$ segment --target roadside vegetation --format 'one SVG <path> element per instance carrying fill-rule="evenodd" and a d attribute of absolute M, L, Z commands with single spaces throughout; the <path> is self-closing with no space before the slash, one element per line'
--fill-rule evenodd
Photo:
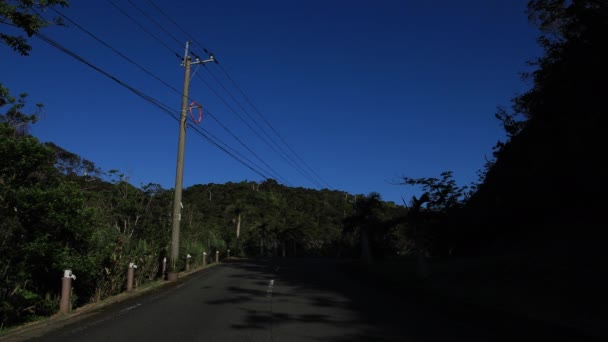
<path fill-rule="evenodd" d="M 367 269 L 402 287 L 413 278 L 449 295 L 458 295 L 470 301 L 483 302 L 539 317 L 549 317 L 585 327 L 587 318 L 601 316 L 601 291 L 607 287 L 605 273 L 606 256 L 602 253 L 603 229 L 599 225 L 607 205 L 605 171 L 608 154 L 603 150 L 607 120 L 605 107 L 608 52 L 604 47 L 608 23 L 608 2 L 601 0 L 533 0 L 528 3 L 529 19 L 541 29 L 539 41 L 545 53 L 531 63 L 536 69 L 523 77 L 532 83 L 530 90 L 513 99 L 511 108 L 500 108 L 495 115 L 506 131 L 507 140 L 498 142 L 477 183 L 468 187 L 457 185 L 449 171 L 430 178 L 402 178 L 398 184 L 419 187 L 423 194 L 400 205 L 382 200 L 379 194 L 349 194 L 338 190 L 290 188 L 269 179 L 260 183 L 249 181 L 221 184 L 197 184 L 184 190 L 180 256 L 192 255 L 194 263 L 202 263 L 202 254 L 229 250 L 236 256 L 311 256 L 360 258 Z M 137 283 L 142 284 L 159 278 L 162 259 L 170 246 L 172 190 L 153 184 L 135 186 L 118 170 L 100 170 L 94 163 L 51 143 L 43 143 L 28 133 L 28 127 L 35 124 L 41 105 L 27 106 L 25 94 L 14 97 L 0 83 L 0 256 L 0 329 L 57 312 L 61 270 L 71 268 L 76 275 L 74 306 L 96 301 L 123 291 L 128 262 L 138 264 Z M 0 0 L 0 19 L 22 28 L 27 37 L 51 23 L 42 22 L 30 9 L 68 5 L 65 1 L 17 1 L 14 7 Z M 23 56 L 28 54 L 27 38 L 2 33 L 1 40 Z"/>

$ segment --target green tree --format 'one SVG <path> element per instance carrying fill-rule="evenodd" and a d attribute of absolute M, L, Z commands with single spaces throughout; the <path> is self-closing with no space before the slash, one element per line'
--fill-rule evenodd
<path fill-rule="evenodd" d="M 0 327 L 29 320 L 38 316 L 52 314 L 56 308 L 57 280 L 63 269 L 70 268 L 85 279 L 94 273 L 94 266 L 88 256 L 91 246 L 91 230 L 94 225 L 93 212 L 84 206 L 85 196 L 75 183 L 65 181 L 54 167 L 55 161 L 53 151 L 33 137 L 17 133 L 18 128 L 4 114 L 0 123 L 0 217 L 0 252 L 3 256 L 0 260 L 0 302 Z M 9 116 L 15 117 L 14 102 L 7 112 Z M 75 292 L 86 297 L 86 288 Z M 17 106 L 24 107 L 25 95 Z M 4 103 L 11 104 L 11 100 Z"/>
<path fill-rule="evenodd" d="M 0 0 L 0 22 L 9 25 L 14 29 L 15 33 L 6 33 L 0 32 L 0 40 L 17 52 L 25 56 L 29 55 L 31 48 L 27 39 L 31 37 L 41 29 L 52 24 L 62 24 L 58 17 L 50 21 L 46 20 L 40 13 L 45 11 L 49 8 L 53 8 L 58 6 L 65 7 L 69 5 L 68 0 Z"/>
<path fill-rule="evenodd" d="M 25 113 L 24 110 L 26 103 L 25 101 L 28 95 L 24 92 L 17 97 L 12 96 L 9 89 L 5 87 L 0 82 L 0 108 L 8 105 L 10 107 L 0 117 L 0 123 L 3 123 L 12 128 L 15 135 L 23 135 L 27 134 L 29 125 L 34 124 L 37 120 L 37 116 L 43 108 L 43 104 L 36 104 L 37 109 L 30 113 Z"/>
<path fill-rule="evenodd" d="M 403 177 L 402 185 L 420 186 L 423 192 L 419 199 L 414 197 L 411 202 L 413 210 L 412 213 L 421 211 L 423 204 L 428 210 L 445 213 L 446 211 L 454 209 L 461 206 L 466 198 L 468 187 L 464 187 L 458 186 L 456 182 L 453 178 L 453 173 L 450 171 L 441 172 L 441 178 L 417 178 Z"/>
<path fill-rule="evenodd" d="M 374 230 L 378 229 L 381 224 L 381 214 L 384 209 L 382 203 L 380 194 L 376 192 L 373 192 L 368 195 L 363 197 L 358 200 L 354 207 L 354 211 L 353 215 L 345 219 L 345 225 L 347 232 L 353 233 L 359 236 L 359 243 L 361 251 L 360 256 L 364 263 L 369 264 L 372 262 L 372 255 L 370 243 L 370 236 L 374 234 Z"/>
<path fill-rule="evenodd" d="M 523 236 L 536 235 L 541 239 L 551 235 L 568 234 L 573 224 L 580 226 L 579 232 L 593 222 L 604 219 L 602 213 L 607 203 L 605 194 L 608 190 L 604 181 L 604 166 L 608 161 L 603 146 L 607 120 L 604 101 L 606 94 L 604 83 L 608 75 L 608 54 L 605 48 L 605 34 L 608 30 L 608 2 L 599 0 L 535 0 L 528 3 L 529 20 L 538 25 L 542 33 L 538 41 L 545 54 L 530 63 L 537 69 L 525 75 L 533 84 L 530 90 L 515 98 L 511 110 L 499 110 L 497 116 L 502 122 L 508 135 L 506 140 L 495 147 L 495 160 L 488 168 L 483 182 L 467 206 L 468 213 L 461 215 L 475 218 L 467 224 L 478 237 L 475 241 L 485 241 L 494 237 L 507 240 L 519 239 Z"/>

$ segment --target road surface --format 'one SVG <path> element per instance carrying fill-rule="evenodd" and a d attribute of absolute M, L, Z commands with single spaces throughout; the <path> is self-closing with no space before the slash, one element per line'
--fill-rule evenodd
<path fill-rule="evenodd" d="M 556 341 L 592 341 L 573 331 L 495 312 L 484 310 L 405 290 L 401 293 L 385 290 L 372 279 L 355 281 L 362 276 L 345 271 L 342 262 L 324 259 L 277 259 L 265 260 L 234 261 L 199 272 L 157 291 L 100 309 L 98 313 L 74 321 L 34 340 L 48 342 L 95 341 L 250 341 L 254 342 L 287 341 L 331 341 L 336 342 L 359 341 L 516 341 L 521 340 Z"/>

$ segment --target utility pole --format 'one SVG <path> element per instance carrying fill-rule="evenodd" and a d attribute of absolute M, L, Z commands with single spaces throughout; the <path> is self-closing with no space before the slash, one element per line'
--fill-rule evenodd
<path fill-rule="evenodd" d="M 175 190 L 173 210 L 172 233 L 170 260 L 170 270 L 167 276 L 167 280 L 172 281 L 177 280 L 178 273 L 177 262 L 179 259 L 179 247 L 180 229 L 182 202 L 183 172 L 184 164 L 184 156 L 186 133 L 187 124 L 186 126 L 188 103 L 191 66 L 195 64 L 200 64 L 210 62 L 217 62 L 211 53 L 210 58 L 206 60 L 201 60 L 197 57 L 192 63 L 189 53 L 189 42 L 186 43 L 184 58 L 182 64 L 185 70 L 180 117 L 178 151 L 175 184 Z"/>

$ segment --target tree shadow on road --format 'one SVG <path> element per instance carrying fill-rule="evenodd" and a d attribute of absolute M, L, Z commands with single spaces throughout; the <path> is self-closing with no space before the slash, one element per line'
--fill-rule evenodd
<path fill-rule="evenodd" d="M 221 305 L 227 303 L 255 303 L 257 309 L 243 308 L 244 319 L 231 325 L 233 329 L 254 330 L 267 329 L 275 336 L 275 340 L 297 341 L 302 340 L 316 340 L 340 342 L 353 341 L 441 341 L 454 339 L 472 341 L 513 341 L 521 339 L 537 339 L 545 341 L 595 341 L 589 337 L 582 336 L 576 331 L 495 311 L 485 309 L 418 291 L 413 288 L 394 291 L 389 291 L 373 279 L 366 279 L 353 273 L 347 262 L 330 259 L 268 259 L 234 262 L 227 266 L 247 272 L 232 276 L 250 280 L 247 286 L 228 288 L 233 297 L 207 302 L 213 305 Z M 268 279 L 274 279 L 274 289 L 268 290 Z"/>

